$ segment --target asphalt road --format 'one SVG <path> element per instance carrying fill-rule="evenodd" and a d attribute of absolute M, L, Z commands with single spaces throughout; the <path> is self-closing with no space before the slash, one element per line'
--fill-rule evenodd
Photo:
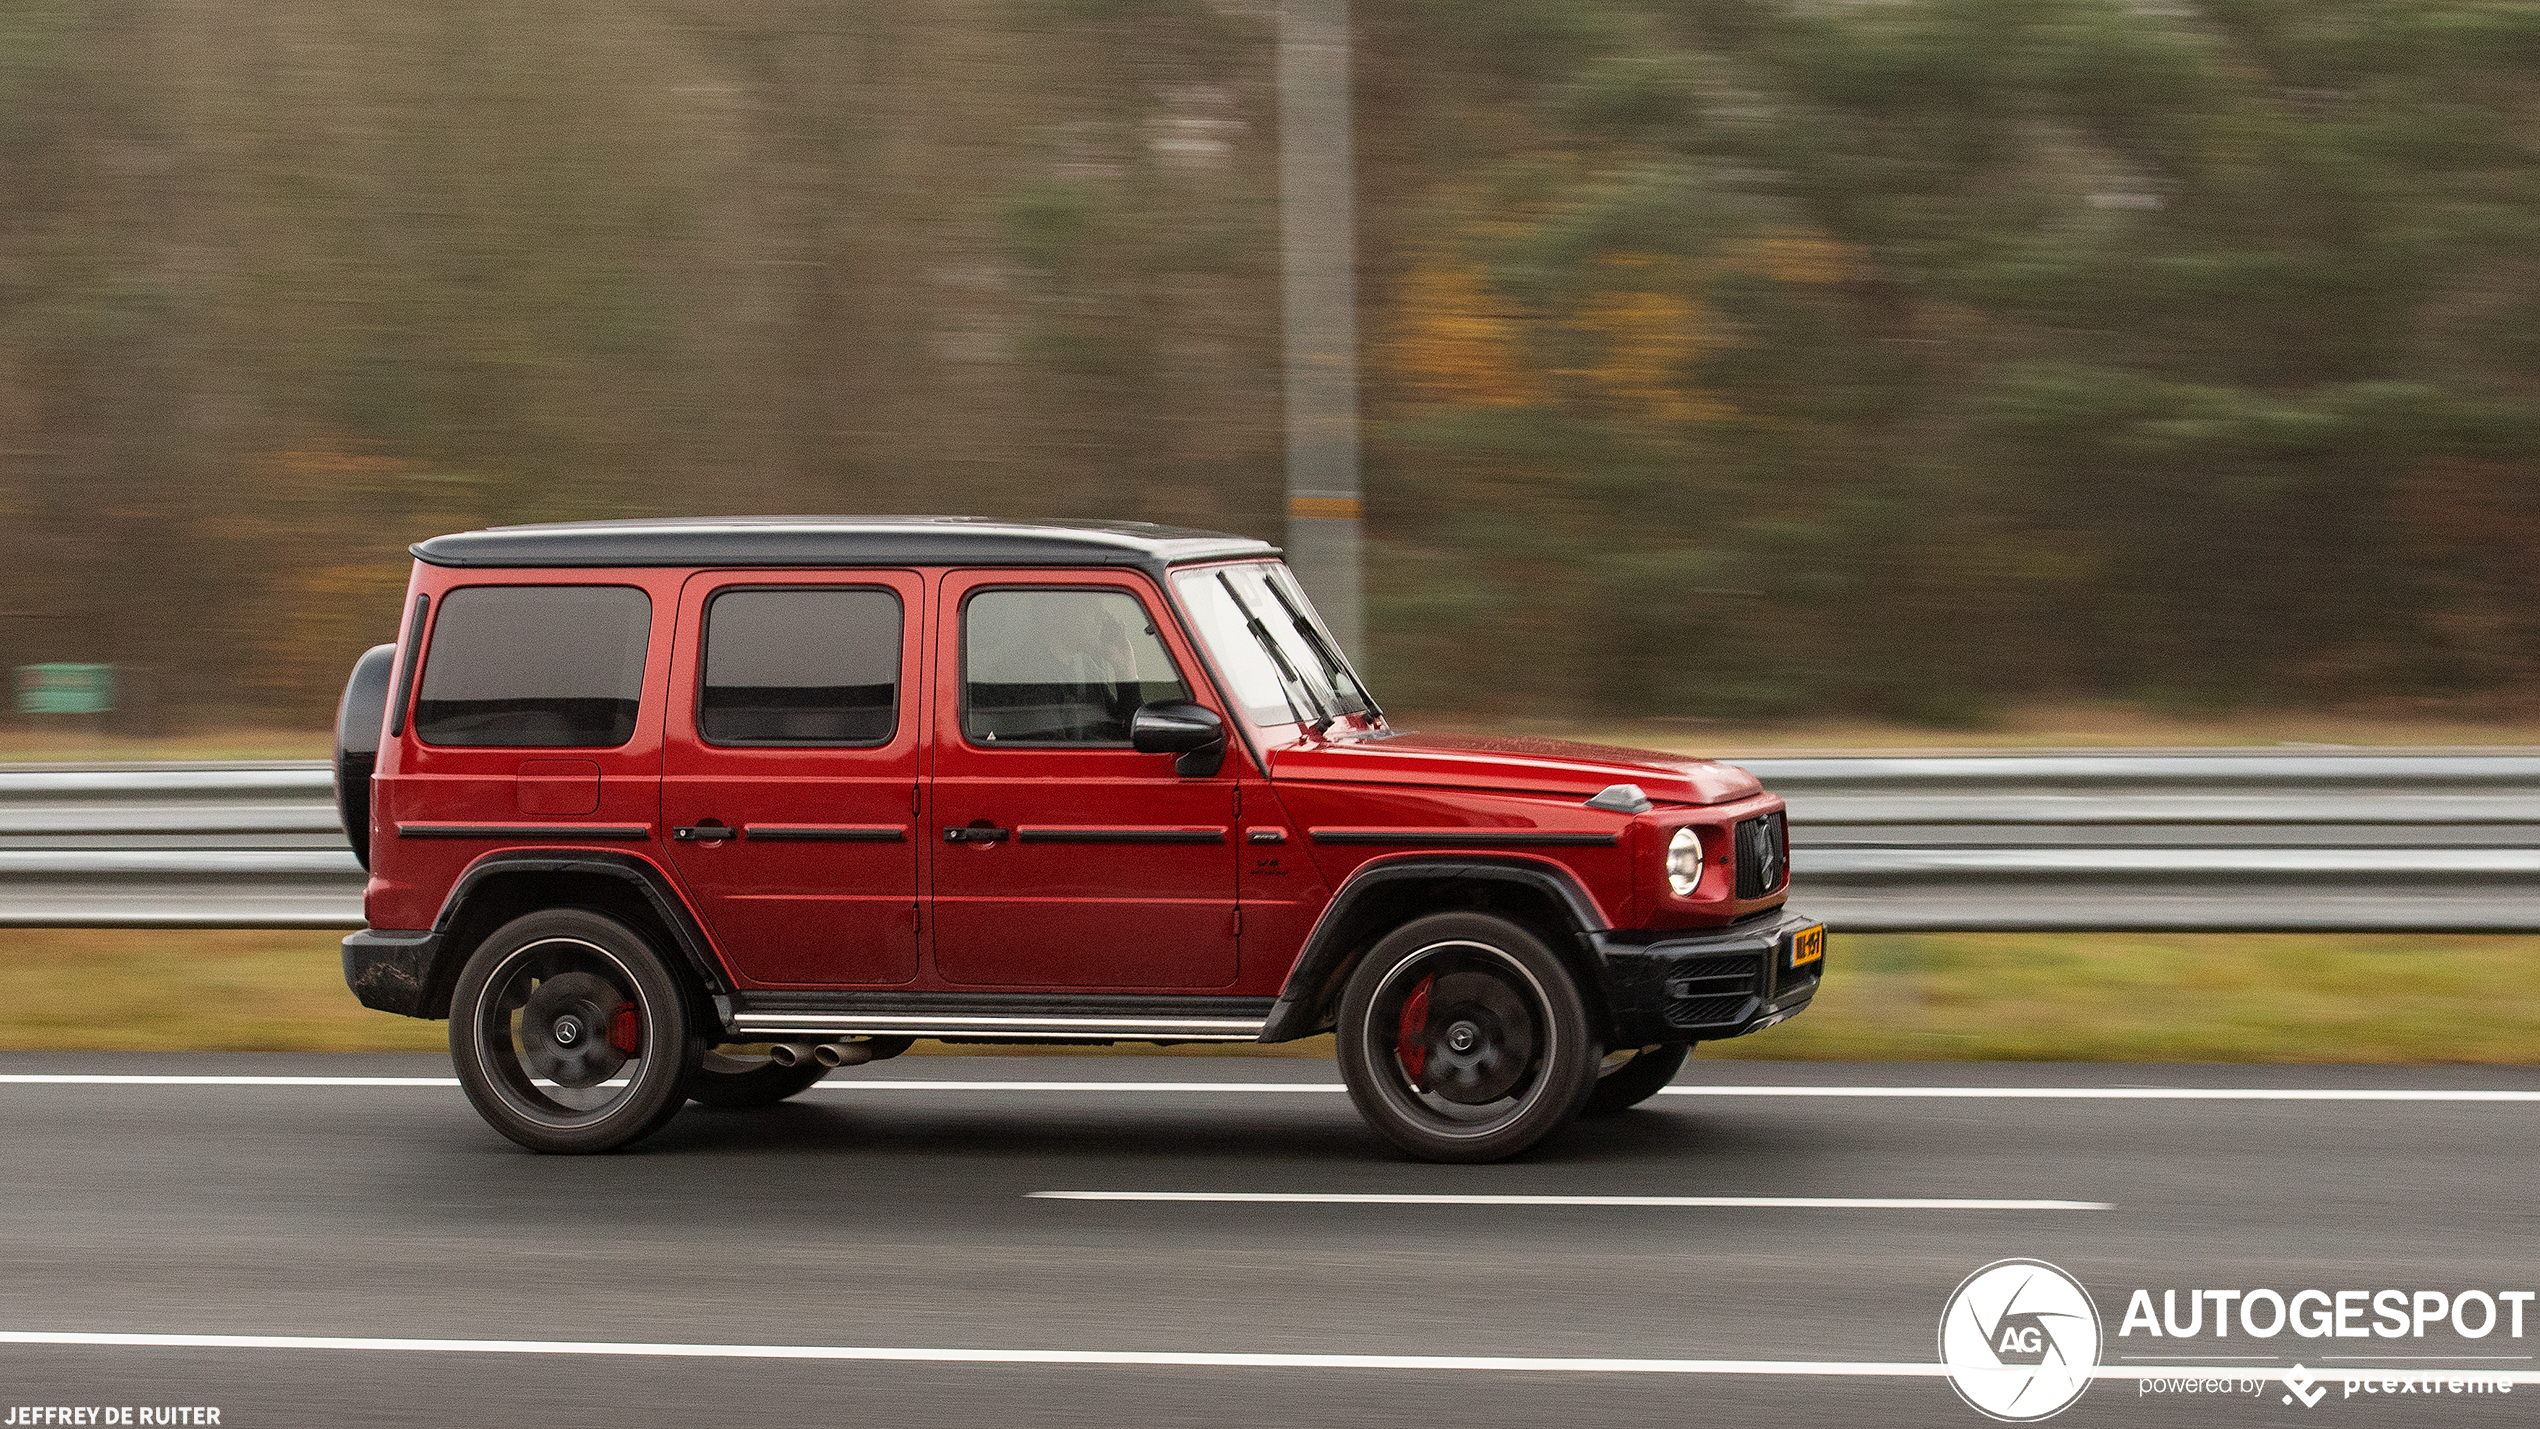
<path fill-rule="evenodd" d="M 2540 1316 L 2471 1341 L 2438 1320 L 2423 1338 L 2158 1340 L 2116 1332 L 2134 1287 L 2433 1291 L 2539 1289 L 2540 1070 L 1698 1063 L 1649 1107 L 1577 1129 L 1514 1165 L 1445 1168 L 1405 1161 L 1360 1126 L 1328 1063 L 1244 1058 L 911 1058 L 840 1073 L 788 1106 L 744 1114 L 691 1109 L 641 1148 L 605 1158 L 537 1158 L 481 1125 L 436 1057 L 0 1054 L 0 1425 L 22 1406 L 216 1406 L 220 1425 L 1528 1425 L 1787 1424 L 1982 1425 L 1944 1380 L 1893 1372 L 1934 1362 L 1938 1319 L 1954 1287 L 1989 1261 L 2033 1256 L 2076 1274 L 2097 1303 L 2108 1365 L 2391 1366 L 2533 1372 Z M 2056 1424 L 2498 1423 L 2540 1420 L 2540 1382 L 2501 1395 L 2347 1395 L 2336 1381 L 2315 1408 L 2256 1393 L 2156 1393 L 2104 1377 Z M 1042 1192 L 2063 1201 L 2066 1208 L 1047 1199 Z M 28 1081 L 28 1077 L 165 1075 L 426 1078 L 416 1086 Z M 535 1352 L 516 1341 L 773 1348 L 752 1359 L 638 1348 L 606 1355 Z M 2034 1092 L 2129 1087 L 2339 1092 L 2305 1099 Z M 204 1336 L 356 1337 L 398 1342 L 350 1349 L 199 1343 Z M 1127 1363 L 987 1363 L 925 1351 L 1119 1354 Z M 106 1332 L 179 1337 L 136 1345 L 6 1342 L 6 1338 Z M 1169 1363 L 1209 1353 L 1302 1356 L 1304 1363 Z M 1649 1363 L 1583 1371 L 1539 1363 L 1580 1357 Z M 1020 1091 L 884 1084 L 1020 1080 Z M 1477 1355 L 1537 1361 L 1520 1369 L 1438 1362 Z M 1683 1372 L 1691 1361 L 1759 1361 L 1742 1372 Z M 798 1358 L 799 1348 L 885 1352 L 875 1358 Z"/>

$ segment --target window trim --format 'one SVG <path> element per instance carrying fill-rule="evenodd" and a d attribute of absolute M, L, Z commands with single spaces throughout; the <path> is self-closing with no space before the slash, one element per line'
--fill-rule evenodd
<path fill-rule="evenodd" d="M 690 728 L 700 746 L 718 749 L 814 748 L 819 749 L 873 749 L 889 747 L 900 739 L 905 709 L 906 665 L 910 644 L 909 602 L 896 586 L 885 583 L 846 582 L 834 583 L 783 583 L 745 582 L 711 588 L 700 604 Z M 839 741 L 815 739 L 718 740 L 708 737 L 703 716 L 712 648 L 712 624 L 715 604 L 727 593 L 836 592 L 880 592 L 891 597 L 899 612 L 899 644 L 895 651 L 890 730 L 877 740 Z"/>
<path fill-rule="evenodd" d="M 1195 687 L 1174 655 L 1170 642 L 1163 638 L 1163 622 L 1134 586 L 1098 582 L 1030 583 L 1008 582 L 977 584 L 964 591 L 956 613 L 954 636 L 957 646 L 957 673 L 956 728 L 964 748 L 986 752 L 1005 750 L 1115 752 L 1134 750 L 1131 740 L 1092 742 L 1070 741 L 980 741 L 973 736 L 969 722 L 971 682 L 969 671 L 968 614 L 971 603 L 982 594 L 1019 592 L 1042 594 L 1067 591 L 1122 594 L 1134 601 L 1145 616 L 1187 699 L 1195 698 Z"/>
<path fill-rule="evenodd" d="M 653 669 L 653 643 L 661 610 L 653 592 L 643 585 L 621 580 L 601 581 L 503 581 L 448 586 L 429 602 L 429 623 L 411 678 L 412 737 L 418 746 L 438 750 L 616 750 L 633 744 L 643 728 L 643 714 Z M 635 720 L 626 737 L 610 743 L 566 744 L 440 744 L 425 737 L 420 711 L 442 620 L 446 619 L 451 597 L 472 590 L 604 590 L 631 590 L 643 600 L 646 614 L 646 641 L 638 671 Z M 419 623 L 424 617 L 426 607 L 415 612 Z"/>

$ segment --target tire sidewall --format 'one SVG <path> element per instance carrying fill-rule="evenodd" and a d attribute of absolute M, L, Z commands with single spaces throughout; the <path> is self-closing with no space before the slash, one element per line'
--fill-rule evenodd
<path fill-rule="evenodd" d="M 685 1103 L 687 1084 L 702 1054 L 702 1043 L 691 1033 L 687 993 L 649 942 L 617 919 L 586 909 L 549 909 L 527 914 L 502 926 L 478 945 L 459 974 L 450 1005 L 450 1039 L 453 1061 L 466 1096 L 488 1123 L 512 1141 L 536 1151 L 572 1154 L 615 1150 L 657 1130 Z M 573 1124 L 552 1123 L 505 1097 L 493 1058 L 504 1055 L 485 1045 L 484 1003 L 497 976 L 506 972 L 525 949 L 549 941 L 567 941 L 593 948 L 624 975 L 644 1024 L 645 1047 L 642 1068 L 626 1095 L 596 1120 Z"/>
<path fill-rule="evenodd" d="M 1362 1116 L 1384 1137 L 1415 1156 L 1437 1161 L 1488 1162 L 1520 1154 L 1574 1118 L 1593 1090 L 1602 1053 L 1571 971 L 1541 940 L 1518 924 L 1489 914 L 1437 913 L 1407 923 L 1378 942 L 1354 970 L 1343 992 L 1336 1038 L 1345 1083 Z M 1371 1012 L 1381 992 L 1401 968 L 1440 944 L 1475 944 L 1498 953 L 1521 969 L 1531 982 L 1544 1023 L 1539 1031 L 1550 1043 L 1539 1079 L 1520 1114 L 1500 1125 L 1479 1133 L 1453 1133 L 1434 1128 L 1397 1105 L 1382 1080 L 1394 1055 L 1392 1034 L 1371 1024 Z"/>

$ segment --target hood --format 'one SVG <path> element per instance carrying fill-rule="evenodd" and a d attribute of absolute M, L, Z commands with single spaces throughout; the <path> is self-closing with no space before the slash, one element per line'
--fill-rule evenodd
<path fill-rule="evenodd" d="M 1645 750 L 1524 736 L 1484 737 L 1406 733 L 1387 738 L 1346 739 L 1271 751 L 1270 760 L 1275 779 L 1484 789 L 1587 798 L 1616 783 L 1636 784 L 1655 802 L 1709 806 L 1760 793 L 1761 783 L 1742 768 L 1712 761 Z"/>

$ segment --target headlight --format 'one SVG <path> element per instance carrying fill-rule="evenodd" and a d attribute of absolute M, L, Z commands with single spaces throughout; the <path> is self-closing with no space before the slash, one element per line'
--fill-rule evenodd
<path fill-rule="evenodd" d="M 1686 826 L 1678 829 L 1671 839 L 1666 851 L 1665 870 L 1671 890 L 1679 897 L 1691 897 L 1701 880 L 1704 864 L 1704 855 L 1700 838 L 1694 827 Z"/>

